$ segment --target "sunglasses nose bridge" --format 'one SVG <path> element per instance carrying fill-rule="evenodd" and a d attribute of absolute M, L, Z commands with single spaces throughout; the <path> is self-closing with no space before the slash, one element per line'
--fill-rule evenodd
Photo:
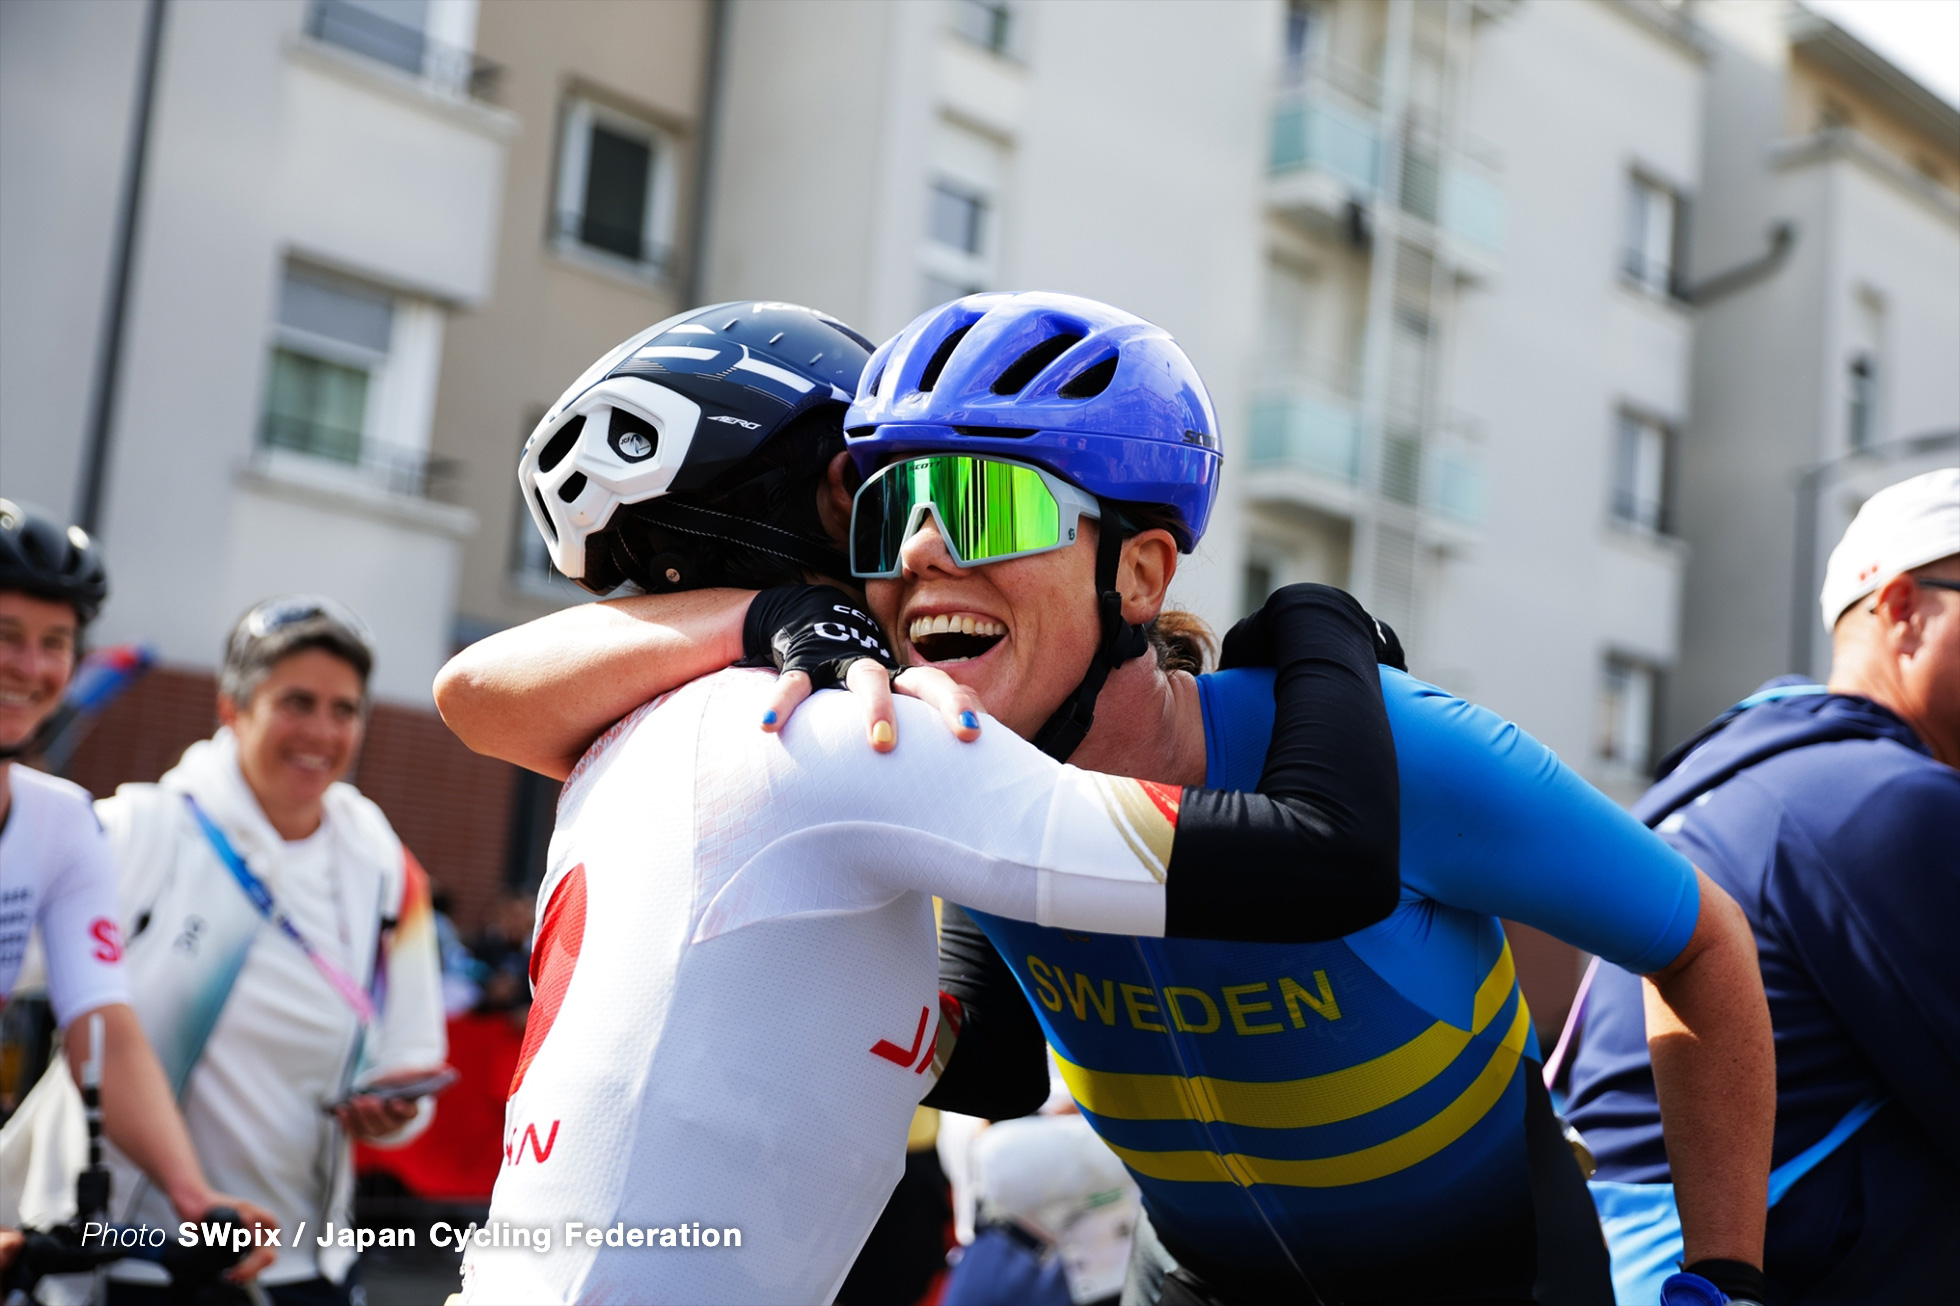
<path fill-rule="evenodd" d="M 898 545 L 900 565 L 904 569 L 907 552 L 911 549 L 932 547 L 924 544 L 914 545 L 913 540 L 923 533 L 924 524 L 929 521 L 932 527 L 932 532 L 945 556 L 955 568 L 963 569 L 968 565 L 959 554 L 937 504 L 928 499 L 913 504 Z"/>

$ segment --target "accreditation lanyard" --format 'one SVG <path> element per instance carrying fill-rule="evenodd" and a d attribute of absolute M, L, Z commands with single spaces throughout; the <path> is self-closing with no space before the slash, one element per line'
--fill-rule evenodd
<path fill-rule="evenodd" d="M 296 945 L 320 974 L 351 1008 L 364 1027 L 375 1019 L 375 1007 L 368 995 L 347 972 L 315 947 L 273 897 L 267 886 L 248 866 L 217 824 L 208 816 L 190 794 L 184 794 L 187 806 L 213 849 L 262 917 Z"/>

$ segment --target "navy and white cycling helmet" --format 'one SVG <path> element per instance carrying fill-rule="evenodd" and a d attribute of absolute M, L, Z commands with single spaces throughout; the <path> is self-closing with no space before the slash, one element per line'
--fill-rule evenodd
<path fill-rule="evenodd" d="M 848 563 L 819 531 L 713 511 L 689 500 L 711 499 L 755 465 L 748 460 L 787 427 L 826 408 L 840 416 L 851 400 L 873 345 L 842 322 L 816 310 L 785 303 L 743 300 L 690 310 L 639 332 L 596 361 L 549 409 L 526 442 L 518 471 L 523 498 L 558 570 L 587 589 L 604 595 L 628 579 L 654 591 L 707 583 L 685 544 L 664 547 L 659 557 L 639 558 L 640 535 L 616 529 L 623 507 L 659 527 L 665 541 L 700 539 L 747 546 L 839 578 L 849 578 Z"/>

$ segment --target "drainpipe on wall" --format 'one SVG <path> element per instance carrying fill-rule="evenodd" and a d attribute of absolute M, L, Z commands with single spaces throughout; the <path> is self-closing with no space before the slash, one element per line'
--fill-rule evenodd
<path fill-rule="evenodd" d="M 99 534 L 126 324 L 129 290 L 148 149 L 166 0 L 148 0 L 139 68 L 139 79 L 133 106 L 108 300 L 98 339 L 98 357 L 75 512 L 75 521 L 91 534 Z"/>
<path fill-rule="evenodd" d="M 699 118 L 694 194 L 691 217 L 693 247 L 683 287 L 683 310 L 701 304 L 706 275 L 713 167 L 719 127 L 721 83 L 723 79 L 729 0 L 710 0 L 709 36 L 705 58 L 701 112 Z"/>

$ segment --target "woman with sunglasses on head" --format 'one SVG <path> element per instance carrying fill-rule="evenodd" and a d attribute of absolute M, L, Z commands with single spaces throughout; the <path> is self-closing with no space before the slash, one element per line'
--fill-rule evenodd
<path fill-rule="evenodd" d="M 95 542 L 82 531 L 0 498 L 0 1007 L 14 989 L 31 931 L 38 930 L 50 1002 L 76 1084 L 91 1059 L 100 1066 L 104 1134 L 136 1165 L 178 1218 L 195 1220 L 228 1205 L 250 1222 L 274 1223 L 260 1208 L 211 1190 L 159 1064 L 132 1011 L 123 936 L 117 922 L 115 863 L 84 789 L 16 762 L 31 751 L 62 699 L 79 656 L 84 631 L 108 595 L 107 575 Z M 47 1082 L 22 1105 L 0 1145 L 10 1197 L 28 1172 L 34 1116 L 55 1106 Z M 0 1272 L 19 1253 L 21 1235 L 0 1225 Z M 228 1275 L 234 1282 L 249 1279 L 271 1256 L 257 1253 Z M 74 1196 L 73 1175 L 58 1174 L 61 1190 L 52 1206 Z"/>
<path fill-rule="evenodd" d="M 1046 1034 L 1085 1113 L 1139 1180 L 1155 1230 L 1140 1236 L 1130 1295 L 1140 1300 L 1610 1300 L 1597 1221 L 1538 1077 L 1538 1052 L 1498 916 L 1522 919 L 1651 978 L 1650 1014 L 1693 1265 L 1746 1301 L 1758 1284 L 1772 1076 L 1767 1021 L 1746 928 L 1728 897 L 1512 725 L 1391 669 L 1367 693 L 1385 693 L 1400 778 L 1402 902 L 1389 922 L 1328 944 L 1121 940 L 949 910 L 942 983 L 967 1009 L 962 1054 L 931 1103 L 995 1117 L 1041 1100 L 1039 1037 Z M 924 314 L 870 360 L 847 424 L 861 485 L 847 533 L 842 468 L 818 508 L 869 584 L 869 603 L 912 666 L 895 685 L 954 714 L 976 694 L 1013 730 L 1076 762 L 1193 786 L 1248 787 L 1291 759 L 1358 811 L 1392 780 L 1352 763 L 1356 738 L 1331 716 L 1317 742 L 1287 740 L 1305 663 L 1271 634 L 1302 599 L 1290 591 L 1226 640 L 1226 662 L 1279 661 L 1278 676 L 1241 670 L 1192 680 L 1141 654 L 1177 560 L 1201 535 L 1216 487 L 1216 430 L 1196 372 L 1162 330 L 1106 306 L 1062 295 L 977 295 Z M 466 651 L 438 685 L 445 714 L 473 746 L 551 771 L 634 699 L 718 666 L 768 641 L 781 601 L 768 594 L 636 598 L 549 618 Z M 841 674 L 873 700 L 873 745 L 893 741 L 884 671 L 860 659 Z M 553 518 L 562 538 L 606 525 L 602 515 Z M 806 688 L 785 675 L 771 721 Z M 1218 938 L 1238 925 L 1229 909 L 1202 927 Z"/>
<path fill-rule="evenodd" d="M 319 1306 L 356 1299 L 355 1252 L 334 1237 L 352 1225 L 352 1142 L 399 1147 L 427 1128 L 434 1101 L 411 1090 L 440 1078 L 447 1042 L 428 880 L 377 807 L 346 782 L 364 733 L 374 643 L 363 620 L 339 602 L 320 596 L 288 596 L 263 602 L 242 616 L 226 642 L 217 703 L 221 729 L 192 746 L 156 785 L 125 785 L 97 806 L 121 864 L 120 904 L 136 1011 L 178 1094 L 198 1153 L 223 1185 L 277 1213 L 286 1237 L 261 1282 L 274 1306 Z M 129 1175 L 117 1173 L 117 1217 L 132 1222 L 163 1223 L 160 1197 Z M 163 1289 L 122 1268 L 109 1285 L 111 1304 L 161 1302 Z"/>
<path fill-rule="evenodd" d="M 1163 937 L 1207 932 L 1240 939 L 1332 937 L 1380 917 L 1394 904 L 1393 781 L 1385 814 L 1329 807 L 1309 766 L 1277 749 L 1266 798 L 1082 773 L 969 716 L 965 743 L 914 715 L 896 756 L 865 754 L 856 704 L 821 695 L 778 735 L 758 730 L 779 690 L 767 670 L 712 673 L 631 712 L 577 760 L 559 803 L 531 968 L 536 996 L 507 1112 L 507 1148 L 487 1227 L 548 1234 L 469 1250 L 464 1301 L 812 1302 L 834 1297 L 901 1172 L 909 1123 L 959 1037 L 962 1010 L 937 992 L 933 895 L 1061 928 Z M 820 496 L 844 443 L 840 420 L 870 346 L 835 320 L 787 304 L 721 304 L 659 324 L 607 355 L 546 414 L 522 458 L 527 497 L 561 568 L 594 588 L 769 585 L 748 609 L 760 653 L 784 630 L 782 660 L 830 664 L 883 646 L 876 627 L 843 590 L 803 585 L 812 576 L 850 584 L 848 561 L 826 536 Z M 1345 687 L 1356 765 L 1386 777 L 1393 763 L 1378 692 L 1360 698 L 1375 665 L 1370 623 L 1353 603 L 1334 600 L 1308 640 Z M 1290 721 L 1282 746 L 1306 732 Z"/>

